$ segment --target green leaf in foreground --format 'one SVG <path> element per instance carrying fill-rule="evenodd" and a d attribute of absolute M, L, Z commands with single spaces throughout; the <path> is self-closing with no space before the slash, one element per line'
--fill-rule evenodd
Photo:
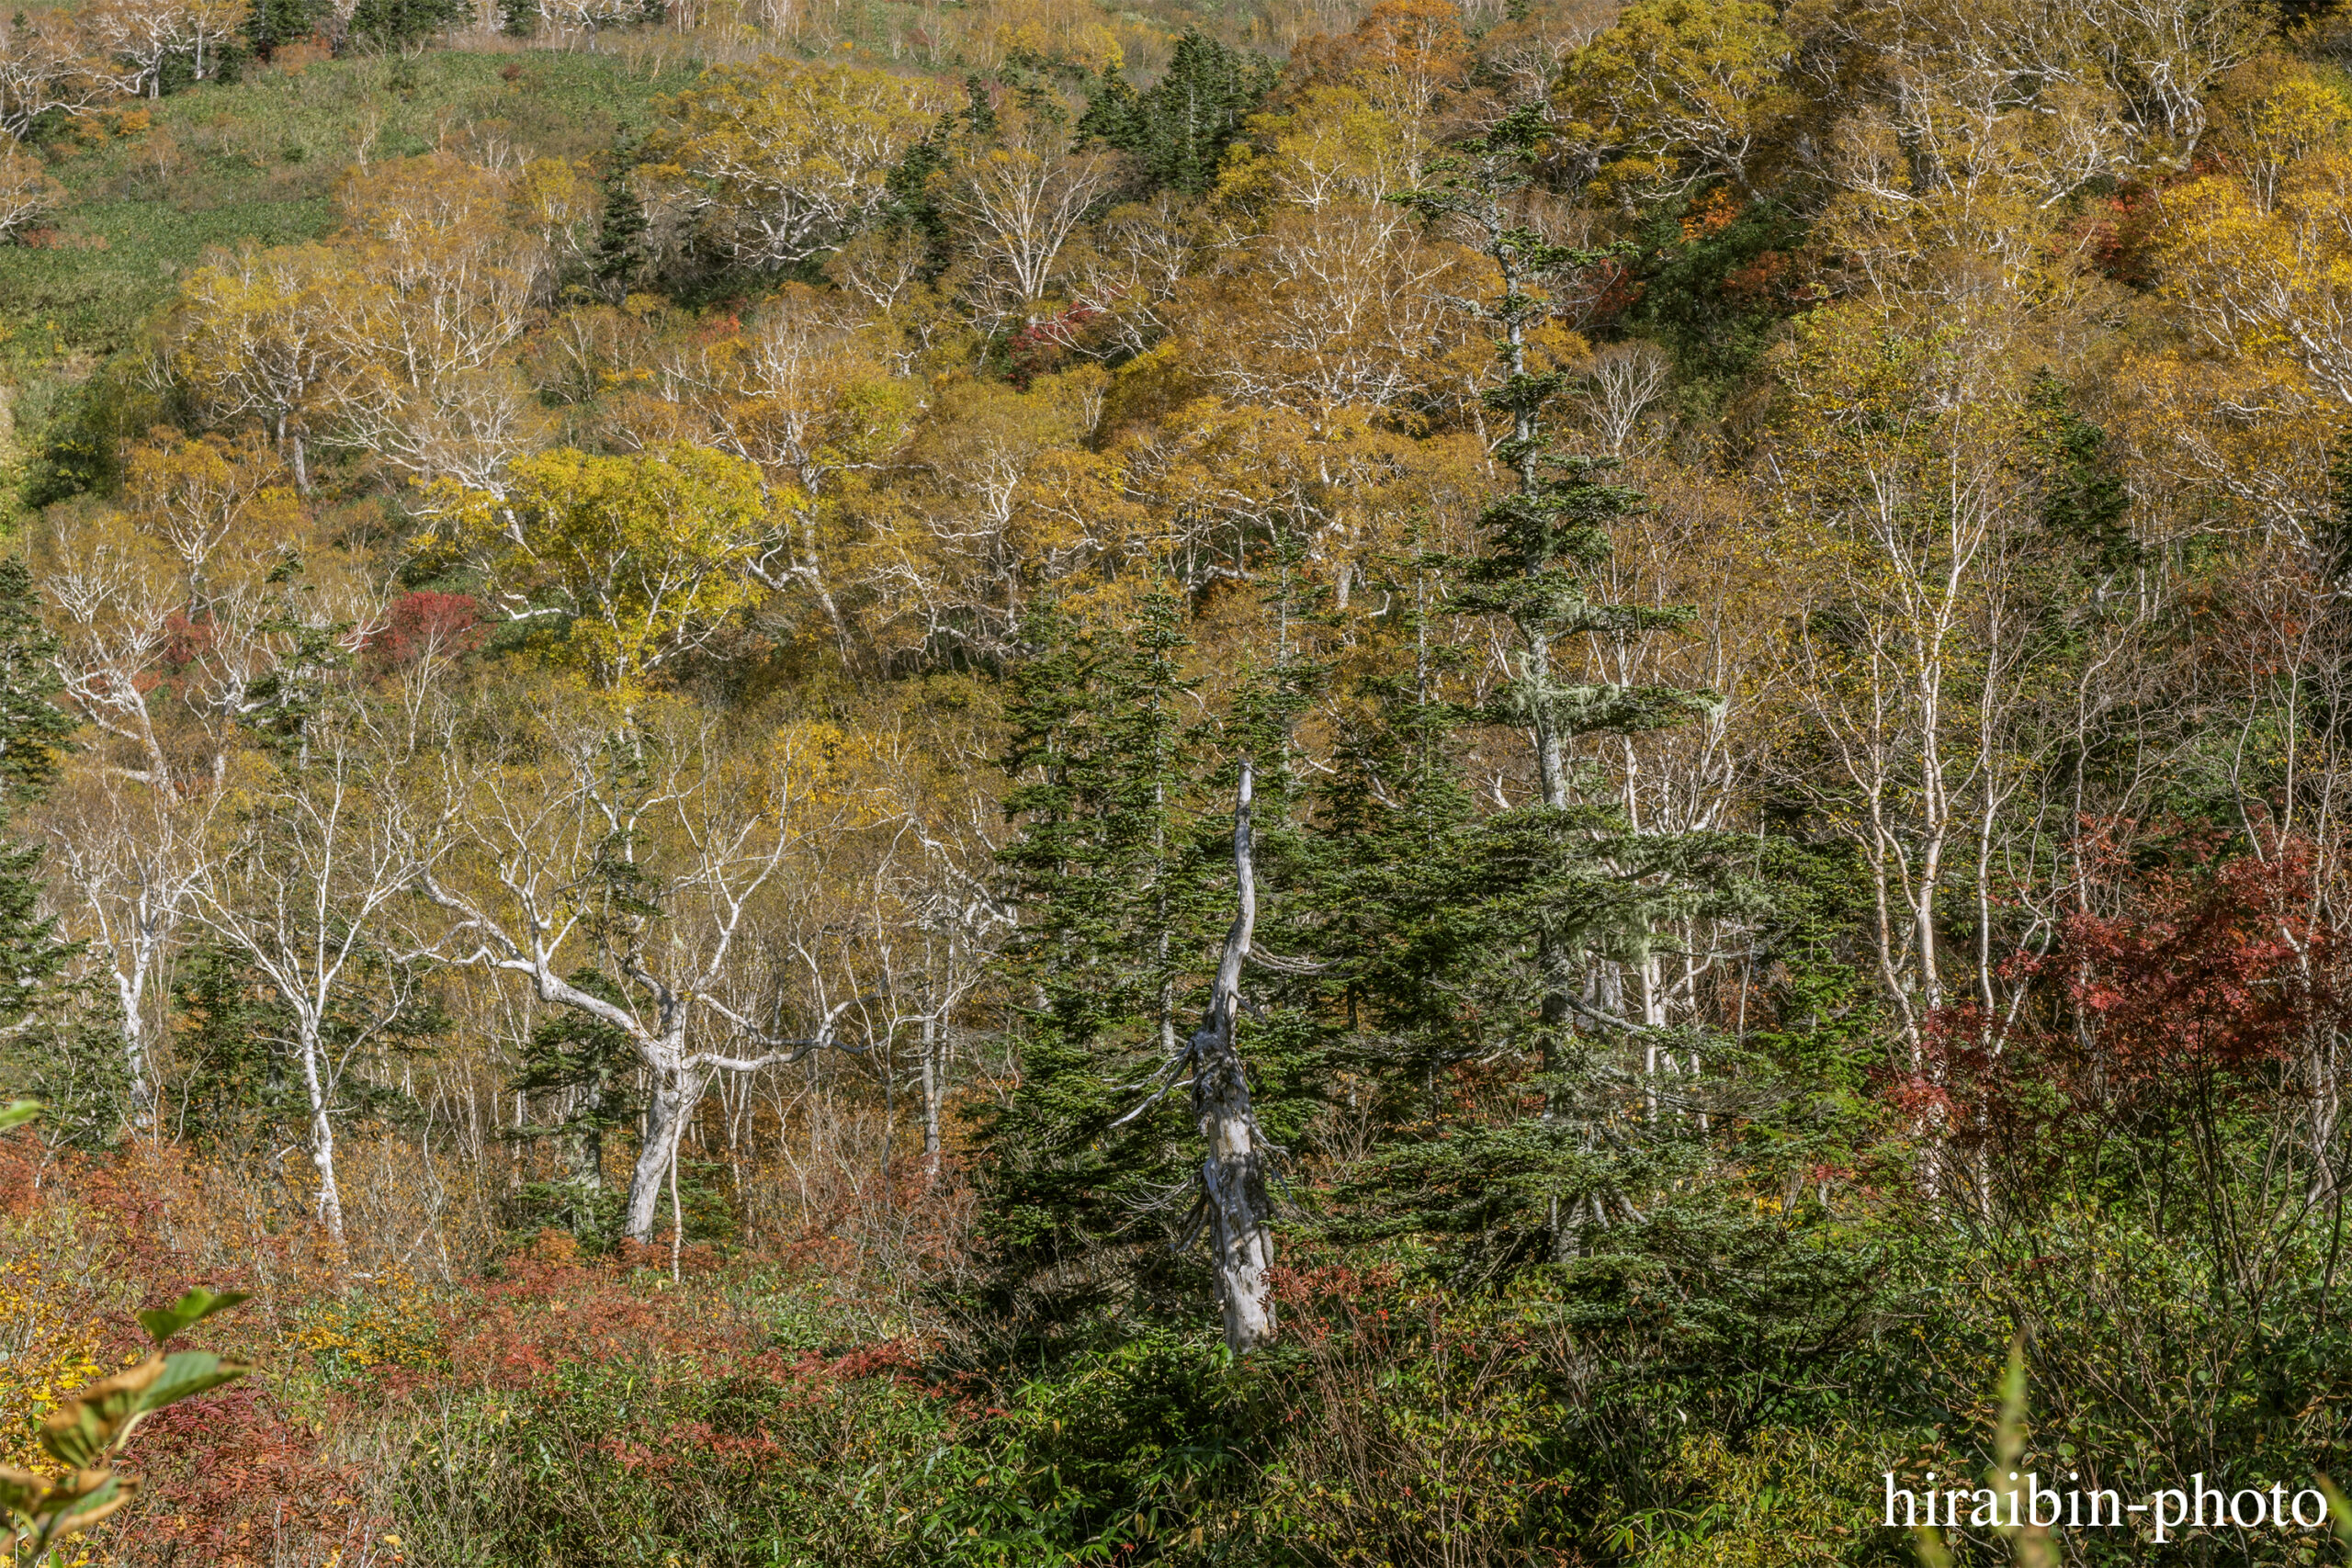
<path fill-rule="evenodd" d="M 136 1315 L 159 1348 L 177 1334 L 216 1314 L 249 1299 L 249 1292 L 232 1292 L 216 1293 L 203 1287 L 195 1287 L 168 1307 L 140 1311 Z"/>

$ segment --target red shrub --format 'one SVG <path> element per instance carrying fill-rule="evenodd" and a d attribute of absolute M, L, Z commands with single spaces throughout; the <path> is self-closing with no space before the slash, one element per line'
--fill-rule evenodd
<path fill-rule="evenodd" d="M 307 1427 L 291 1424 L 266 1386 L 249 1381 L 169 1408 L 150 1418 L 132 1442 L 129 1466 L 141 1477 L 142 1495 L 137 1518 L 141 1561 L 158 1563 L 237 1565 L 277 1562 L 286 1542 L 360 1542 L 383 1527 L 365 1507 L 362 1479 L 352 1467 L 332 1464 L 322 1457 L 320 1439 Z"/>
<path fill-rule="evenodd" d="M 2014 1142 L 2026 1134 L 2078 1131 L 2090 1135 L 2112 1118 L 2232 1097 L 2290 1092 L 2291 1075 L 2284 1071 L 2314 1029 L 2341 1013 L 2344 996 L 2332 943 L 2312 917 L 2313 860 L 2309 846 L 2290 841 L 2267 855 L 2218 860 L 2200 849 L 2183 864 L 2132 876 L 2120 891 L 2117 914 L 2078 914 L 2068 920 L 2050 953 L 2012 959 L 2008 976 L 2032 984 L 2032 1004 L 2013 1025 L 1970 1003 L 1940 1009 L 1928 1020 L 1920 1070 L 1894 1080 L 1886 1097 L 1913 1115 L 1939 1122 L 1962 1142 Z"/>
<path fill-rule="evenodd" d="M 365 655 L 368 670 L 379 674 L 408 667 L 432 653 L 447 657 L 476 651 L 487 640 L 488 631 L 476 601 L 468 595 L 418 590 L 404 596 L 391 604 L 384 628 L 367 639 Z"/>

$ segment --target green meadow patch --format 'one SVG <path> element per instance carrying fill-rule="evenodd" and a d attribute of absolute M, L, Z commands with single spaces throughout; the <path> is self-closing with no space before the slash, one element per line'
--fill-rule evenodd
<path fill-rule="evenodd" d="M 646 119 L 652 97 L 683 84 L 675 70 L 658 79 L 618 55 L 537 51 L 480 53 L 435 51 L 412 61 L 382 56 L 315 62 L 293 70 L 251 64 L 237 83 L 209 85 L 52 130 L 41 144 L 53 174 L 72 193 L 67 205 L 25 245 L 0 246 L 0 312 L 20 375 L 65 372 L 119 353 L 169 299 L 180 278 L 213 250 L 317 239 L 333 227 L 332 189 L 356 164 L 424 153 L 444 143 L 478 158 L 595 157 Z"/>

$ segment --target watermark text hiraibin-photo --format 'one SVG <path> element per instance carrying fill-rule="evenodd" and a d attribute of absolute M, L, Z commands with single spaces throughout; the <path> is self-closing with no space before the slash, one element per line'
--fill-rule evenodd
<path fill-rule="evenodd" d="M 2009 1472 L 2007 1486 L 1939 1486 L 1933 1471 L 1919 1488 L 1899 1488 L 1894 1472 L 1884 1472 L 1884 1526 L 1902 1529 L 2026 1528 L 2054 1529 L 2148 1529 L 2160 1544 L 2184 1529 L 2211 1529 L 2315 1530 L 2329 1523 L 2329 1503 L 2322 1491 L 2310 1488 L 2291 1490 L 2283 1482 L 2235 1488 L 2208 1484 L 2204 1472 L 2193 1474 L 2185 1487 L 2157 1489 L 2130 1502 L 2115 1488 L 2080 1488 L 2078 1472 L 2068 1472 L 2065 1490 L 2060 1491 L 2055 1475 L 2046 1487 L 2036 1472 Z"/>

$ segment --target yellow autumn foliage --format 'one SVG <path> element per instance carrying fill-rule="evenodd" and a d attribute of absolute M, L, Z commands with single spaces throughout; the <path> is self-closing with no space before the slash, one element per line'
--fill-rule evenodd
<path fill-rule="evenodd" d="M 650 672 L 708 641 L 726 619 L 759 597 L 753 575 L 769 514 L 758 468 L 749 461 L 704 447 L 679 443 L 633 457 L 600 457 L 568 447 L 515 460 L 504 494 L 441 486 L 435 491 L 450 540 L 485 560 L 492 592 L 511 615 L 569 618 L 559 659 L 581 666 L 609 692 L 633 692 Z"/>
<path fill-rule="evenodd" d="M 406 1270 L 397 1270 L 359 1292 L 311 1299 L 299 1316 L 288 1341 L 332 1373 L 346 1373 L 383 1366 L 422 1369 L 438 1364 L 442 1354 L 442 1333 L 430 1294 Z"/>
<path fill-rule="evenodd" d="M 0 1264 L 0 1465 L 30 1470 L 48 1461 L 37 1438 L 41 1420 L 71 1392 L 106 1371 L 98 1359 L 98 1332 L 96 1324 L 65 1305 L 62 1282 L 51 1277 L 50 1267 L 40 1256 L 24 1256 Z"/>

